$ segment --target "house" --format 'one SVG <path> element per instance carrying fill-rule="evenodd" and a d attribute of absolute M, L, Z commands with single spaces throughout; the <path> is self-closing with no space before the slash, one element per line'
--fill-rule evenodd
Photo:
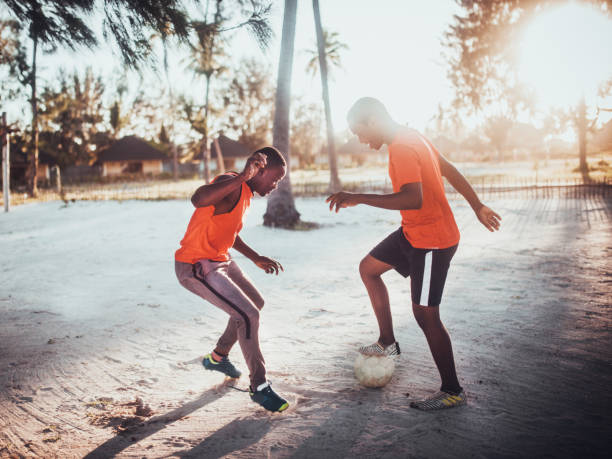
<path fill-rule="evenodd" d="M 216 158 L 217 162 L 217 169 L 220 173 L 224 170 L 232 170 L 237 167 L 236 162 L 239 160 L 245 160 L 250 156 L 251 152 L 246 146 L 222 134 L 220 134 L 217 139 L 213 140 L 210 145 L 211 158 Z"/>
<path fill-rule="evenodd" d="M 151 174 L 155 175 L 163 173 L 163 162 L 169 158 L 165 153 L 144 140 L 136 136 L 126 136 L 114 142 L 111 146 L 100 153 L 97 162 L 102 166 L 102 176 L 114 176 L 124 174 Z"/>
<path fill-rule="evenodd" d="M 29 159 L 26 153 L 16 149 L 12 149 L 10 152 L 10 177 L 11 187 L 25 186 L 27 181 L 27 173 L 29 166 Z M 37 180 L 39 184 L 47 183 L 51 177 L 51 168 L 57 164 L 54 158 L 46 153 L 39 150 L 39 156 L 37 172 Z M 0 161 L 0 171 L 1 173 L 2 165 Z"/>

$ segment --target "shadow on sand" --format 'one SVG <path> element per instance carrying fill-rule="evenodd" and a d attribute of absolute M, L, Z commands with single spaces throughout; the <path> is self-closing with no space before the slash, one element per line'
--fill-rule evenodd
<path fill-rule="evenodd" d="M 272 426 L 272 421 L 267 417 L 255 419 L 251 418 L 236 419 L 215 432 L 198 445 L 189 451 L 174 453 L 174 455 L 183 458 L 207 458 L 214 459 L 222 457 L 234 451 L 239 451 L 256 443 L 264 437 Z"/>
<path fill-rule="evenodd" d="M 168 413 L 150 418 L 140 426 L 132 428 L 108 440 L 86 455 L 84 459 L 93 459 L 113 457 L 125 449 L 138 442 L 156 433 L 164 428 L 168 425 L 182 418 L 225 395 L 231 388 L 233 380 L 227 378 L 224 382 L 206 391 L 198 398 L 179 407 Z"/>
<path fill-rule="evenodd" d="M 348 389 L 339 391 L 337 399 L 338 404 L 335 408 L 328 407 L 324 412 L 330 414 L 317 428 L 313 429 L 308 437 L 299 446 L 295 452 L 291 455 L 291 459 L 332 457 L 353 457 L 351 450 L 362 435 L 367 429 L 368 423 L 378 414 L 371 408 L 381 405 L 384 396 L 381 390 Z"/>

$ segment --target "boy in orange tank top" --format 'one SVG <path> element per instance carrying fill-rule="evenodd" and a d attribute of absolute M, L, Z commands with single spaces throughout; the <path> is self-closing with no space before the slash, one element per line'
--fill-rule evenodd
<path fill-rule="evenodd" d="M 350 129 L 364 143 L 377 150 L 385 143 L 389 147 L 389 172 L 394 193 L 383 195 L 340 192 L 327 197 L 331 211 L 362 204 L 401 212 L 402 220 L 401 227 L 386 238 L 361 261 L 359 268 L 362 280 L 367 290 L 378 322 L 380 334 L 377 343 L 359 348 L 360 352 L 371 355 L 400 355 L 400 348 L 394 337 L 388 293 L 380 275 L 393 268 L 405 277 L 410 277 L 413 314 L 424 333 L 442 380 L 440 391 L 425 399 L 411 402 L 412 407 L 424 410 L 433 410 L 465 405 L 467 397 L 457 378 L 450 336 L 440 319 L 439 307 L 450 262 L 458 246 L 459 232 L 444 192 L 443 176 L 468 201 L 481 223 L 491 232 L 499 229 L 501 217 L 482 203 L 463 175 L 437 151 L 431 142 L 418 132 L 394 122 L 382 103 L 374 98 L 361 98 L 353 105 L 347 116 Z"/>
<path fill-rule="evenodd" d="M 286 163 L 279 151 L 271 147 L 265 147 L 250 155 L 242 173 L 229 173 L 218 176 L 209 184 L 198 187 L 191 199 L 195 209 L 180 247 L 175 254 L 175 271 L 181 285 L 226 312 L 230 317 L 226 328 L 213 351 L 205 356 L 202 363 L 206 369 L 220 372 L 232 378 L 238 378 L 241 374 L 229 360 L 228 355 L 234 344 L 238 341 L 250 373 L 250 384 L 249 391 L 251 399 L 268 410 L 277 412 L 284 411 L 288 406 L 287 401 L 274 392 L 266 378 L 265 363 L 259 346 L 259 329 L 260 311 L 265 303 L 261 294 L 228 253 L 231 247 L 245 256 L 267 273 L 278 275 L 279 270 L 283 270 L 281 264 L 274 260 L 260 255 L 245 243 L 238 234 L 242 227 L 243 218 L 254 193 L 264 196 L 273 191 L 286 172 Z"/>

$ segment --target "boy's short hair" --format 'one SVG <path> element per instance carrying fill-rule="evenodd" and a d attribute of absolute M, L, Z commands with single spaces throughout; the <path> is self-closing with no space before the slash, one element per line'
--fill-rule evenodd
<path fill-rule="evenodd" d="M 350 109 L 347 114 L 347 120 L 350 126 L 353 126 L 359 124 L 364 124 L 372 118 L 390 118 L 390 116 L 384 105 L 377 99 L 370 97 L 364 97 L 357 100 Z"/>
<path fill-rule="evenodd" d="M 253 153 L 260 153 L 266 156 L 267 163 L 267 167 L 271 167 L 278 166 L 286 167 L 286 162 L 282 155 L 276 148 L 268 146 L 257 150 Z"/>

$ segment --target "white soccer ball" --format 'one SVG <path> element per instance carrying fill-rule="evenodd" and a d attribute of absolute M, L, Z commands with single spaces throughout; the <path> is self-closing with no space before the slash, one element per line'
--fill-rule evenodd
<path fill-rule="evenodd" d="M 367 356 L 359 353 L 355 361 L 354 368 L 355 375 L 360 384 L 366 387 L 376 388 L 385 386 L 391 379 L 394 371 L 395 365 L 394 360 L 390 357 L 385 355 L 377 356 L 379 355 Z"/>

